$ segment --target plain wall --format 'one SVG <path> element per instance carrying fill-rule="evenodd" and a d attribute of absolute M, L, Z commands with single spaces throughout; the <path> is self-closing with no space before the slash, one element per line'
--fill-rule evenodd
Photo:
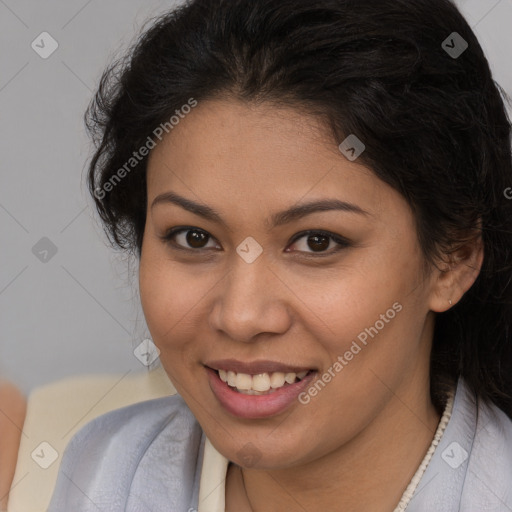
<path fill-rule="evenodd" d="M 108 247 L 84 185 L 84 170 L 91 150 L 83 125 L 83 114 L 103 69 L 117 51 L 126 47 L 147 17 L 159 14 L 177 3 L 152 0 L 66 1 L 6 0 L 0 3 L 0 180 L 0 375 L 14 381 L 26 393 L 37 386 L 74 374 L 137 371 L 145 368 L 132 352 L 148 335 L 138 303 L 135 265 L 129 270 L 125 258 Z M 512 30 L 512 0 L 462 0 L 458 2 L 475 31 L 488 57 L 497 82 L 512 96 Z M 41 32 L 48 32 L 58 43 L 58 49 L 45 60 L 30 45 L 35 39 L 40 51 L 51 49 L 51 41 L 39 42 Z"/>

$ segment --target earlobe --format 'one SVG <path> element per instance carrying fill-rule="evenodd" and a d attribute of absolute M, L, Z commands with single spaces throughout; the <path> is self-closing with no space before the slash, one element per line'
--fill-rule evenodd
<path fill-rule="evenodd" d="M 484 253 L 484 244 L 480 233 L 465 244 L 452 253 L 445 255 L 445 258 L 438 266 L 432 292 L 430 304 L 430 309 L 435 312 L 445 312 L 458 303 L 462 297 L 471 287 L 478 277 L 483 263 Z"/>

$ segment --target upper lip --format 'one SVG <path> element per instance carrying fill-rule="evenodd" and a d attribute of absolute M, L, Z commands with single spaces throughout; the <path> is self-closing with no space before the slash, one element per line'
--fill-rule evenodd
<path fill-rule="evenodd" d="M 225 359 L 221 360 L 209 361 L 204 365 L 215 370 L 233 371 L 237 373 L 243 373 L 253 375 L 264 373 L 282 372 L 285 373 L 300 373 L 300 372 L 312 370 L 313 368 L 309 367 L 299 366 L 282 363 L 277 361 L 263 360 L 245 362 L 233 359 Z"/>

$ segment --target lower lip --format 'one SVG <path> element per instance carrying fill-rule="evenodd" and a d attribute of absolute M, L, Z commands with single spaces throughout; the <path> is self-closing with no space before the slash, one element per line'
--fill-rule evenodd
<path fill-rule="evenodd" d="M 233 389 L 226 383 L 221 380 L 217 372 L 209 368 L 206 368 L 211 388 L 217 399 L 226 410 L 233 415 L 242 418 L 251 419 L 264 418 L 276 415 L 284 411 L 293 403 L 298 401 L 298 396 L 303 390 L 307 388 L 316 375 L 316 372 L 312 372 L 299 382 L 284 386 L 267 395 L 246 395 Z"/>

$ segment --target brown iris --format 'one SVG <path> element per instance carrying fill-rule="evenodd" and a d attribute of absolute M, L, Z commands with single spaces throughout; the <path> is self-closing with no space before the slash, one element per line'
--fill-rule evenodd
<path fill-rule="evenodd" d="M 308 247 L 314 251 L 321 251 L 327 249 L 329 245 L 330 240 L 329 237 L 322 235 L 312 235 L 308 237 Z"/>
<path fill-rule="evenodd" d="M 188 244 L 192 247 L 197 248 L 202 248 L 208 242 L 209 236 L 205 233 L 200 231 L 194 230 L 189 230 L 186 236 L 186 240 Z"/>

